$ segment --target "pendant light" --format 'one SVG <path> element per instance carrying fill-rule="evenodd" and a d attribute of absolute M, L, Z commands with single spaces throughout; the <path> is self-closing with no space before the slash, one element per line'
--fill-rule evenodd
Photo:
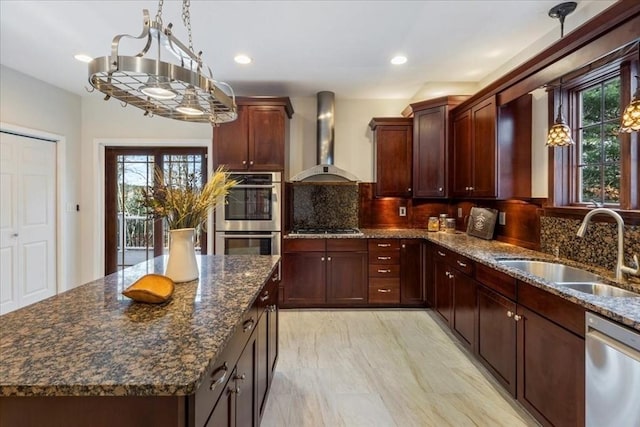
<path fill-rule="evenodd" d="M 637 83 L 636 91 L 631 102 L 626 107 L 623 113 L 619 130 L 620 133 L 628 133 L 640 131 L 640 76 L 636 75 Z M 640 67 L 640 42 L 638 42 L 638 67 Z"/>
<path fill-rule="evenodd" d="M 561 76 L 558 90 L 559 96 L 559 101 L 558 112 L 553 126 L 549 129 L 546 146 L 552 147 L 573 145 L 574 142 L 571 136 L 571 129 L 567 124 L 562 113 L 562 76 Z M 555 19 L 559 19 L 561 26 L 561 39 L 564 35 L 564 23 L 565 17 L 574 11 L 577 5 L 577 2 L 566 2 L 554 6 L 549 12 L 549 16 Z"/>
<path fill-rule="evenodd" d="M 233 89 L 227 84 L 213 79 L 211 68 L 202 63 L 202 51 L 196 54 L 193 48 L 190 15 L 190 0 L 182 0 L 182 20 L 187 30 L 189 43 L 188 47 L 174 36 L 171 22 L 165 27 L 162 20 L 162 12 L 164 0 L 159 0 L 157 14 L 152 20 L 147 9 L 143 10 L 143 31 L 138 37 L 123 34 L 115 36 L 111 44 L 111 55 L 93 59 L 89 64 L 89 83 L 96 89 L 106 95 L 105 100 L 116 98 L 122 102 L 123 106 L 132 105 L 144 110 L 146 116 L 160 116 L 183 121 L 217 124 L 232 121 L 237 118 L 237 108 Z M 119 56 L 120 41 L 125 38 L 142 40 L 145 44 L 136 56 Z M 158 46 L 155 58 L 146 57 L 154 43 Z M 162 53 L 170 53 L 169 57 L 176 57 L 175 62 L 167 62 L 161 57 Z"/>

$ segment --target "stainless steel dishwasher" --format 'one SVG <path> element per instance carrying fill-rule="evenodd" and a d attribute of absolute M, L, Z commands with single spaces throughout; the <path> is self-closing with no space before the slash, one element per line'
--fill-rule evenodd
<path fill-rule="evenodd" d="M 640 427 L 640 406 L 639 402 L 640 390 L 640 333 L 591 313 L 586 313 L 586 355 L 585 359 L 586 367 L 586 427 Z"/>

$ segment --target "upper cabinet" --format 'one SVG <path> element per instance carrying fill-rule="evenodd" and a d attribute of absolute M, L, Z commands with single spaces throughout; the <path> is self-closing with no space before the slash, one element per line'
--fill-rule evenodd
<path fill-rule="evenodd" d="M 373 118 L 369 124 L 374 136 L 376 163 L 376 197 L 411 197 L 412 193 L 412 134 L 413 118 Z"/>
<path fill-rule="evenodd" d="M 484 99 L 461 111 L 454 111 L 452 119 L 452 169 L 451 173 L 452 193 L 453 197 L 488 198 L 503 199 L 513 197 L 530 197 L 531 179 L 531 95 L 526 95 L 498 108 L 495 96 Z"/>
<path fill-rule="evenodd" d="M 238 118 L 234 121 L 214 128 L 213 141 L 214 165 L 225 165 L 230 171 L 283 171 L 285 168 L 289 134 L 289 120 L 293 114 L 293 110 L 289 98 L 283 97 L 254 97 L 250 98 L 236 98 L 238 109 Z"/>
<path fill-rule="evenodd" d="M 448 167 L 448 156 L 447 143 L 449 136 L 449 110 L 467 98 L 466 96 L 448 96 L 412 104 L 410 106 L 413 113 L 413 198 L 439 198 L 446 197 L 448 193 L 447 175 Z"/>

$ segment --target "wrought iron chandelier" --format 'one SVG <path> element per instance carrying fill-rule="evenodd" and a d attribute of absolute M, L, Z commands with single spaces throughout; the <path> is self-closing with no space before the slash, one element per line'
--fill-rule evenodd
<path fill-rule="evenodd" d="M 237 118 L 237 109 L 233 89 L 226 83 L 214 80 L 210 67 L 202 63 L 202 52 L 195 53 L 193 47 L 190 17 L 190 0 L 182 0 L 182 20 L 188 32 L 189 46 L 187 47 L 172 34 L 172 23 L 163 28 L 162 14 L 163 0 L 160 0 L 155 18 L 151 19 L 148 10 L 143 10 L 143 30 L 139 37 L 123 34 L 114 36 L 111 46 L 111 55 L 93 59 L 89 64 L 89 82 L 93 87 L 106 95 L 104 99 L 116 98 L 126 105 L 132 105 L 145 111 L 144 115 L 149 117 L 156 115 L 181 121 L 217 124 L 233 121 Z M 120 56 L 118 52 L 122 38 L 146 39 L 146 44 L 136 56 Z M 164 62 L 161 58 L 162 51 L 167 51 L 177 58 L 177 63 Z M 144 57 L 150 50 L 155 40 L 157 44 L 157 58 Z M 227 88 L 224 92 L 221 87 Z"/>

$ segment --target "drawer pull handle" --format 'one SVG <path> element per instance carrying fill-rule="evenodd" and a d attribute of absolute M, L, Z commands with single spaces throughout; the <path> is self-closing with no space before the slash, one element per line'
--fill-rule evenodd
<path fill-rule="evenodd" d="M 467 267 L 467 264 L 462 262 L 458 260 L 457 259 L 457 264 L 462 267 L 465 268 Z"/>
<path fill-rule="evenodd" d="M 254 319 L 249 319 L 243 323 L 243 332 L 245 332 L 250 331 L 253 327 L 255 323 Z"/>
<path fill-rule="evenodd" d="M 260 302 L 263 302 L 269 299 L 269 294 L 267 290 L 264 295 L 260 297 Z"/>
<path fill-rule="evenodd" d="M 391 260 L 391 257 L 389 256 L 378 256 L 377 259 L 380 260 Z"/>
<path fill-rule="evenodd" d="M 507 310 L 507 317 L 511 318 L 515 315 L 514 314 L 513 312 L 509 310 L 508 312 Z"/>
<path fill-rule="evenodd" d="M 377 289 L 377 292 L 382 293 L 390 293 L 391 291 L 392 290 L 387 288 L 385 289 Z"/>
<path fill-rule="evenodd" d="M 389 247 L 392 245 L 388 243 L 378 243 L 377 246 L 380 247 Z"/>
<path fill-rule="evenodd" d="M 442 257 L 445 257 L 446 255 L 446 254 L 440 251 L 437 251 L 438 255 Z"/>
<path fill-rule="evenodd" d="M 389 269 L 378 269 L 377 272 L 380 273 L 391 273 L 391 270 Z"/>
<path fill-rule="evenodd" d="M 227 362 L 224 362 L 223 366 L 220 367 L 213 372 L 211 376 L 212 378 L 212 382 L 210 386 L 210 390 L 214 390 L 215 389 L 217 385 L 221 384 L 225 381 L 228 370 L 228 366 Z"/>

